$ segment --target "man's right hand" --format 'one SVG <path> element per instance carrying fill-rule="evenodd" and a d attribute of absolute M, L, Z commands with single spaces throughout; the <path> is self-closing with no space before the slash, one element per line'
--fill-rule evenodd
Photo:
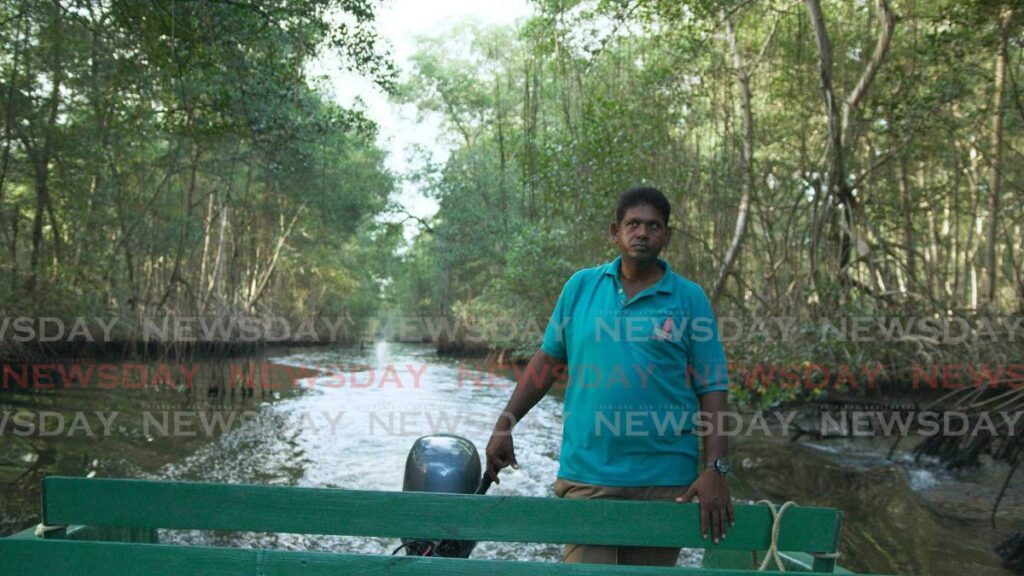
<path fill-rule="evenodd" d="M 495 483 L 499 483 L 498 474 L 501 469 L 509 466 L 519 468 L 515 457 L 511 432 L 514 427 L 545 395 L 560 374 L 564 374 L 566 367 L 564 359 L 553 357 L 539 349 L 531 359 L 516 386 L 505 408 L 498 418 L 492 435 L 486 447 L 486 474 Z"/>
<path fill-rule="evenodd" d="M 510 432 L 494 432 L 488 442 L 486 449 L 487 473 L 496 485 L 501 483 L 497 476 L 500 470 L 506 467 L 511 466 L 518 469 L 518 464 L 515 456 L 512 436 Z"/>

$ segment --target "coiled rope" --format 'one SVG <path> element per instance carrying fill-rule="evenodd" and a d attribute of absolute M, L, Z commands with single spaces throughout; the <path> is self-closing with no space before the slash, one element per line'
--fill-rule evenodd
<path fill-rule="evenodd" d="M 794 501 L 787 501 L 777 508 L 774 503 L 768 500 L 761 500 L 756 503 L 768 506 L 772 516 L 772 524 L 770 544 L 765 557 L 758 568 L 758 571 L 765 571 L 773 560 L 778 571 L 782 572 L 786 571 L 778 549 L 778 542 L 780 531 L 781 520 L 785 511 L 789 508 L 798 506 Z M 836 559 L 840 557 L 840 552 L 834 552 L 832 553 L 813 553 L 811 557 L 822 559 Z"/>

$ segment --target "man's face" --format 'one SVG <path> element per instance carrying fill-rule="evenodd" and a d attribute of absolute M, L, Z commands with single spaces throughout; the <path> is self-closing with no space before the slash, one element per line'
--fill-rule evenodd
<path fill-rule="evenodd" d="M 621 222 L 611 224 L 611 234 L 623 257 L 631 259 L 641 263 L 656 260 L 662 249 L 668 244 L 670 237 L 670 231 L 661 213 L 652 206 L 643 204 L 628 208 Z"/>

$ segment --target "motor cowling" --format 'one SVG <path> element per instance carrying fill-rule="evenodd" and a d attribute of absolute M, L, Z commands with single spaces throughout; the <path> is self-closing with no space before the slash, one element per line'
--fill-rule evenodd
<path fill-rule="evenodd" d="M 423 436 L 414 442 L 407 458 L 402 491 L 465 494 L 474 494 L 481 490 L 481 466 L 479 454 L 473 443 L 463 437 L 446 434 Z M 402 539 L 407 555 L 453 557 L 467 558 L 476 545 L 475 541 Z"/>

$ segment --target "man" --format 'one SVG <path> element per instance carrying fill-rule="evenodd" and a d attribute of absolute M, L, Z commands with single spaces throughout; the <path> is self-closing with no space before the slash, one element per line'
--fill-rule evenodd
<path fill-rule="evenodd" d="M 565 284 L 546 330 L 540 350 L 532 357 L 496 425 L 486 448 L 487 472 L 496 483 L 499 470 L 507 466 L 517 467 L 511 430 L 544 395 L 559 375 L 568 372 L 560 467 L 554 490 L 559 497 L 640 500 L 700 501 L 702 535 L 718 542 L 734 519 L 727 484 L 726 438 L 715 427 L 718 412 L 724 408 L 728 379 L 725 358 L 714 313 L 702 288 L 672 271 L 658 256 L 670 241 L 670 203 L 660 191 L 645 186 L 628 190 L 620 196 L 610 234 L 621 255 L 603 266 L 578 271 Z M 679 548 L 567 545 L 563 562 L 675 566 Z M 705 434 L 702 472 L 697 473 L 698 445 L 695 427 L 698 422 Z"/>

